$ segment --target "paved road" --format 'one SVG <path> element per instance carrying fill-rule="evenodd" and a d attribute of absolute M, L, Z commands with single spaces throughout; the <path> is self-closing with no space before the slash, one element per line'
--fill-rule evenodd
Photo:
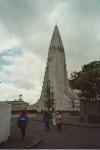
<path fill-rule="evenodd" d="M 53 148 L 56 149 L 76 148 L 100 148 L 100 128 L 90 127 L 75 126 L 71 125 L 63 125 L 62 127 L 62 131 L 60 132 L 58 132 L 55 128 L 51 126 L 51 128 L 49 132 L 45 132 L 44 128 L 44 124 L 43 123 L 39 124 L 38 122 L 33 122 L 34 126 L 34 127 L 38 129 L 38 131 L 43 138 L 43 142 L 38 145 L 37 148 L 40 149 L 42 148 L 43 149 Z"/>
<path fill-rule="evenodd" d="M 92 127 L 72 126 L 74 125 L 64 125 L 62 126 L 62 130 L 63 131 L 59 132 L 52 126 L 50 127 L 50 131 L 46 133 L 43 122 L 34 121 L 33 119 L 30 119 L 29 124 L 29 129 L 28 127 L 26 138 L 24 144 L 20 139 L 20 133 L 16 127 L 16 119 L 14 119 L 12 120 L 11 133 L 12 139 L 14 139 L 14 143 L 10 138 L 10 142 L 6 142 L 2 148 L 9 148 L 7 149 L 15 148 L 26 148 L 24 147 L 26 143 L 31 142 L 35 140 L 34 135 L 39 135 L 44 140 L 35 148 L 40 149 L 46 149 L 51 148 L 58 149 L 78 148 L 96 148 L 100 148 L 100 128 Z M 19 144 L 19 147 L 18 146 Z"/>

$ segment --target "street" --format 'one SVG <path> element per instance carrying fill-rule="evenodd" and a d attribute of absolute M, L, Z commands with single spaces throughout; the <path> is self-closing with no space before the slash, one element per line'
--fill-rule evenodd
<path fill-rule="evenodd" d="M 62 129 L 59 133 L 56 128 L 51 125 L 50 126 L 50 131 L 48 132 L 46 132 L 44 127 L 44 123 L 39 121 L 34 121 L 33 118 L 30 118 L 29 121 L 25 142 L 22 142 L 20 132 L 16 125 L 16 118 L 14 118 L 12 119 L 11 132 L 11 136 L 10 140 L 9 140 L 2 145 L 1 144 L 0 148 L 8 149 L 21 148 L 25 148 L 25 145 L 27 148 L 27 144 L 31 144 L 35 139 L 37 134 L 41 139 L 42 137 L 42 142 L 38 144 L 35 148 L 40 149 L 45 149 L 52 148 L 56 149 L 75 148 L 100 148 L 100 128 L 98 127 L 90 127 L 71 125 L 64 125 L 63 124 Z"/>

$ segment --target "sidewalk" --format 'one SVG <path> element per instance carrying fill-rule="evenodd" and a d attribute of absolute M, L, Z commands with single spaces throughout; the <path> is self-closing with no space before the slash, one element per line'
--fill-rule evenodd
<path fill-rule="evenodd" d="M 34 148 L 37 144 L 41 142 L 42 140 L 40 136 L 40 135 L 35 132 L 34 133 L 33 125 L 30 117 L 29 121 L 28 126 L 26 133 L 26 136 L 24 141 L 21 140 L 21 136 L 20 129 L 17 127 L 16 122 L 16 118 L 13 118 L 11 124 L 11 135 L 9 139 L 5 142 L 0 144 L 0 149 L 8 149 L 6 148 L 13 149 L 22 149 L 26 148 L 24 149 L 30 148 Z"/>
<path fill-rule="evenodd" d="M 67 116 L 63 115 L 63 125 L 71 125 L 78 126 L 91 127 L 95 127 L 100 128 L 100 124 L 94 124 L 84 123 L 80 123 L 79 120 L 79 116 Z M 35 121 L 43 122 L 43 116 L 41 115 L 37 115 L 39 116 L 34 116 L 33 119 Z"/>

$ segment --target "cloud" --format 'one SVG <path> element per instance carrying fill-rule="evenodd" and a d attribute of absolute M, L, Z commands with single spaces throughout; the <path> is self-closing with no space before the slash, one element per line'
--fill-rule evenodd
<path fill-rule="evenodd" d="M 27 50 L 21 50 L 23 51 L 23 55 L 18 55 L 18 54 L 15 49 L 13 53 L 12 50 L 9 50 L 9 52 L 11 55 L 5 55 L 4 59 L 9 62 L 13 62 L 9 65 L 7 65 L 3 66 L 3 70 L 0 73 L 1 80 L 3 81 L 0 89 L 2 93 L 2 96 L 0 96 L 5 98 L 6 95 L 7 99 L 12 99 L 17 97 L 19 93 L 20 94 L 24 94 L 23 95 L 25 99 L 26 100 L 31 99 L 28 101 L 32 103 L 32 100 L 34 100 L 34 102 L 38 99 L 41 91 L 41 86 L 43 78 L 43 71 L 40 75 L 40 71 L 41 69 L 44 70 L 44 65 L 41 61 L 41 59 L 37 56 L 32 54 L 32 53 L 25 51 Z M 8 54 L 8 50 L 7 53 Z"/>
<path fill-rule="evenodd" d="M 27 90 L 22 88 L 17 88 L 19 87 L 14 86 L 14 84 L 11 84 L 1 83 L 2 89 L 0 86 L 0 93 L 2 93 L 0 99 L 0 101 L 10 100 L 14 100 L 17 99 L 18 100 L 20 94 L 24 95 L 23 96 L 23 100 L 32 104 L 36 102 L 37 102 L 39 96 L 39 92 L 36 91 L 38 91 L 36 87 L 36 89 L 34 92 L 31 88 L 31 90 Z"/>
<path fill-rule="evenodd" d="M 22 56 L 18 55 L 11 56 L 11 54 L 9 57 L 9 55 L 4 57 L 6 61 L 11 62 L 13 62 L 8 66 L 4 66 L 3 71 L 8 74 L 9 74 L 10 78 L 6 80 L 10 81 L 9 82 L 13 81 L 17 81 L 16 84 L 16 85 L 18 84 L 19 86 L 19 83 L 21 88 L 21 85 L 24 89 L 24 87 L 27 88 L 27 85 L 27 84 L 24 83 L 28 83 L 28 87 L 29 89 L 29 83 L 27 82 L 30 82 L 30 88 L 33 88 L 34 83 L 33 85 L 31 82 L 34 81 L 34 82 L 40 79 L 41 77 L 38 71 L 39 69 L 40 71 L 40 68 L 44 67 L 44 64 L 42 63 L 40 58 L 34 54 L 33 56 L 32 53 L 28 52 L 24 50 Z M 26 86 L 24 86 L 25 84 Z"/>
<path fill-rule="evenodd" d="M 100 4 L 99 0 L 41 0 L 43 1 L 37 0 L 0 0 L 0 53 L 5 52 L 3 56 L 1 54 L 2 62 L 0 65 L 1 70 L 0 73 L 1 80 L 7 82 L 10 87 L 6 90 L 7 91 L 11 88 L 12 92 L 17 94 L 22 91 L 25 95 L 25 99 L 29 94 L 30 100 L 33 96 L 33 103 L 39 98 L 42 86 L 43 79 L 47 58 L 49 45 L 53 30 L 54 26 L 57 21 L 65 49 L 66 58 L 66 62 L 68 70 L 69 76 L 70 77 L 71 72 L 75 71 L 80 70 L 82 65 L 92 61 L 99 60 L 100 50 L 100 28 L 99 30 L 100 22 Z M 20 47 L 23 53 L 15 55 L 15 50 Z M 14 53 L 8 56 L 7 53 Z M 6 93 L 11 96 L 11 92 Z M 4 61 L 10 64 L 4 63 Z M 3 95 L 6 95 L 5 91 L 4 93 Z M 8 52 L 8 48 L 10 51 Z"/>

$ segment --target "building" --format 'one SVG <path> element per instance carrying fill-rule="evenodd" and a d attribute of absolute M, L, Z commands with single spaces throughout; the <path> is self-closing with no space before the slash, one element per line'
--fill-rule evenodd
<path fill-rule="evenodd" d="M 49 48 L 48 56 L 47 61 L 45 72 L 45 74 L 42 88 L 41 95 L 39 100 L 34 106 L 35 109 L 36 107 L 38 111 L 44 110 L 47 105 L 47 103 L 49 99 L 52 101 L 53 101 L 52 106 L 55 110 L 60 110 L 69 111 L 71 107 L 71 103 L 70 102 L 73 97 L 73 93 L 71 89 L 70 88 L 68 80 L 68 75 L 66 67 L 66 64 L 65 55 L 63 43 L 60 35 L 59 30 L 57 25 L 55 25 L 53 34 L 51 40 Z M 77 98 L 76 94 L 74 97 L 75 98 Z"/>
<path fill-rule="evenodd" d="M 19 99 L 17 100 L 9 101 L 3 102 L 6 103 L 11 104 L 11 110 L 14 111 L 19 111 L 25 109 L 27 109 L 29 107 L 29 103 L 23 101 L 23 96 L 21 95 L 19 95 Z"/>
<path fill-rule="evenodd" d="M 28 105 L 27 110 L 29 111 L 36 110 L 38 109 L 34 109 L 34 104 L 30 105 Z"/>

